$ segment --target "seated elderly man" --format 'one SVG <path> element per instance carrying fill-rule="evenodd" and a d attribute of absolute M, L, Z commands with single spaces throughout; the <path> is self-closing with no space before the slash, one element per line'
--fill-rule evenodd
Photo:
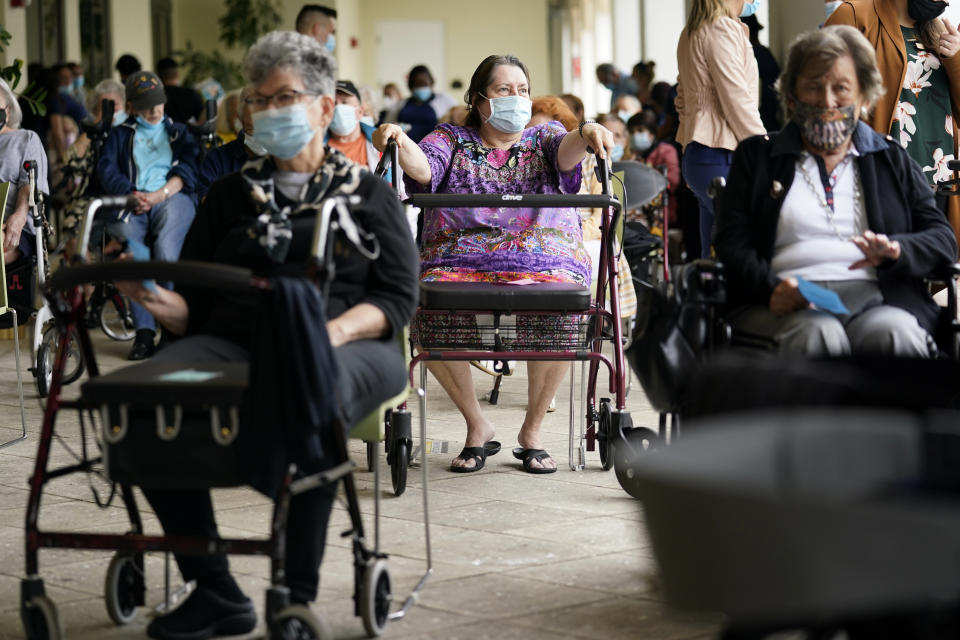
<path fill-rule="evenodd" d="M 725 266 L 730 299 L 741 306 L 730 319 L 735 328 L 775 339 L 782 354 L 837 355 L 866 352 L 927 358 L 938 311 L 923 282 L 924 275 L 956 259 L 957 247 L 951 228 L 936 206 L 934 195 L 922 171 L 895 140 L 878 135 L 861 120 L 883 90 L 872 45 L 853 27 L 837 26 L 801 35 L 791 46 L 779 86 L 791 122 L 779 133 L 747 139 L 738 146 L 717 215 L 713 239 L 717 255 Z M 824 288 L 837 294 L 843 305 L 820 303 L 832 311 L 812 306 Z"/>
<path fill-rule="evenodd" d="M 313 323 L 327 332 L 339 373 L 333 400 L 347 424 L 362 418 L 406 385 L 406 367 L 395 337 L 414 315 L 418 290 L 416 249 L 398 200 L 385 182 L 323 143 L 335 109 L 335 60 L 317 41 L 296 32 L 273 32 L 260 38 L 245 58 L 244 70 L 250 89 L 246 102 L 252 114 L 256 138 L 269 155 L 250 160 L 241 169 L 213 184 L 186 238 L 181 259 L 247 266 L 263 277 L 304 275 L 305 255 L 298 255 L 304 224 L 311 232 L 315 218 L 327 197 L 354 194 L 363 200 L 352 212 L 356 223 L 379 240 L 379 255 L 367 258 L 338 234 L 335 241 L 335 274 L 326 303 L 326 324 Z M 174 333 L 187 336 L 156 354 L 157 361 L 248 361 L 259 343 L 251 300 L 187 288 L 147 290 L 141 283 L 127 282 L 119 286 Z M 170 640 L 248 633 L 256 626 L 254 607 L 230 575 L 226 555 L 176 558 L 184 580 L 197 580 L 198 587 L 179 608 L 152 621 L 147 630 L 150 637 Z M 292 496 L 286 536 L 286 577 L 292 603 L 306 604 L 314 599 L 334 492 L 322 487 Z M 209 491 L 147 490 L 146 495 L 167 534 L 217 536 L 217 529 Z M 325 467 L 323 449 L 287 449 L 290 459 L 306 472 Z M 254 428 L 276 430 L 276 438 L 282 441 L 285 424 L 256 424 Z M 251 385 L 264 375 L 253 369 L 256 361 L 251 361 Z M 270 366 L 291 370 L 296 363 L 278 362 Z"/>
<path fill-rule="evenodd" d="M 348 80 L 337 81 L 336 94 L 337 105 L 328 132 L 328 144 L 342 153 L 353 162 L 375 169 L 381 156 L 372 143 L 375 128 L 361 121 L 363 114 L 360 93 L 354 83 Z"/>
<path fill-rule="evenodd" d="M 127 77 L 125 89 L 127 119 L 111 130 L 97 165 L 97 170 L 101 185 L 108 194 L 119 195 L 133 194 L 139 204 L 124 221 L 107 226 L 111 234 L 141 243 L 150 242 L 151 257 L 155 260 L 176 261 L 195 214 L 195 197 L 198 145 L 184 124 L 174 122 L 164 115 L 165 92 L 160 79 L 151 71 L 138 71 Z M 152 356 L 155 349 L 156 323 L 151 315 L 140 305 L 134 303 L 133 314 L 137 337 L 127 359 L 140 360 Z"/>

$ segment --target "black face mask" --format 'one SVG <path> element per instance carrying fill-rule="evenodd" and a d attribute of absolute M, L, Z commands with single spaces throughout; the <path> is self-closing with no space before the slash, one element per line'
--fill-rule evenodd
<path fill-rule="evenodd" d="M 945 2 L 937 0 L 908 0 L 908 15 L 917 22 L 919 26 L 937 18 L 944 12 L 947 6 Z"/>
<path fill-rule="evenodd" d="M 7 114 L 6 109 L 2 109 L 1 111 L 0 109 L 0 129 L 2 129 L 5 125 L 7 121 Z"/>

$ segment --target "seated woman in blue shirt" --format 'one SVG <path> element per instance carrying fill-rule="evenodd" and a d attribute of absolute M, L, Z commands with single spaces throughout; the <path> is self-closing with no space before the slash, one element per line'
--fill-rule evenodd
<path fill-rule="evenodd" d="M 195 214 L 196 207 L 195 194 L 199 147 L 185 125 L 173 122 L 164 114 L 165 92 L 157 75 L 148 71 L 139 71 L 127 77 L 125 89 L 127 120 L 111 130 L 97 166 L 98 175 L 105 192 L 115 195 L 134 195 L 139 205 L 107 228 L 111 234 L 141 243 L 150 238 L 150 259 L 164 261 L 176 261 Z M 152 316 L 139 305 L 133 304 L 133 312 L 136 329 L 136 338 L 128 359 L 141 360 L 151 356 L 155 349 L 156 325 Z"/>

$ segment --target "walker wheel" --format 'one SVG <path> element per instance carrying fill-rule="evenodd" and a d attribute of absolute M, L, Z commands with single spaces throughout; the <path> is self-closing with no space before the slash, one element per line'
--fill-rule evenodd
<path fill-rule="evenodd" d="M 403 494 L 406 488 L 408 466 L 410 461 L 409 446 L 407 440 L 399 440 L 393 443 L 393 454 L 390 466 L 392 483 L 395 495 L 399 496 Z"/>
<path fill-rule="evenodd" d="M 27 640 L 61 640 L 64 636 L 63 628 L 55 605 L 46 595 L 35 595 L 26 602 L 21 611 L 21 615 Z"/>
<path fill-rule="evenodd" d="M 597 445 L 603 470 L 610 470 L 614 465 L 614 441 L 612 412 L 609 398 L 602 398 L 600 402 L 599 413 L 599 418 L 596 431 Z"/>
<path fill-rule="evenodd" d="M 366 445 L 366 456 L 367 468 L 368 472 L 373 472 L 374 468 L 374 463 L 375 457 L 378 453 L 377 448 L 378 443 L 369 441 L 365 443 Z"/>
<path fill-rule="evenodd" d="M 638 483 L 636 477 L 636 467 L 639 462 L 640 457 L 647 453 L 656 451 L 660 445 L 660 437 L 653 430 L 642 427 L 626 429 L 623 439 L 616 449 L 615 454 L 615 471 L 618 482 L 625 491 L 634 498 L 640 499 Z"/>
<path fill-rule="evenodd" d="M 137 564 L 134 556 L 117 552 L 112 559 L 108 567 L 104 585 L 105 601 L 108 614 L 112 621 L 117 625 L 126 625 L 133 621 L 138 605 L 143 603 L 144 598 L 143 571 Z"/>
<path fill-rule="evenodd" d="M 52 383 L 54 366 L 59 342 L 62 338 L 55 324 L 50 324 L 44 329 L 39 347 L 37 351 L 34 371 L 39 397 L 47 397 Z M 64 385 L 74 382 L 81 376 L 84 370 L 84 364 L 78 341 L 75 335 L 71 335 L 68 345 L 68 355 L 62 381 Z"/>
<path fill-rule="evenodd" d="M 109 297 L 99 307 L 99 320 L 101 328 L 107 336 L 116 341 L 128 341 L 134 339 L 136 334 L 130 299 L 115 290 L 108 290 Z"/>
<path fill-rule="evenodd" d="M 386 560 L 381 558 L 366 566 L 359 595 L 359 606 L 365 629 L 369 637 L 379 637 L 383 632 L 388 621 L 392 602 L 391 583 Z"/>
<path fill-rule="evenodd" d="M 332 631 L 326 623 L 317 618 L 308 607 L 301 605 L 291 605 L 281 610 L 274 619 L 273 627 L 269 635 L 270 640 L 332 640 L 334 636 Z"/>

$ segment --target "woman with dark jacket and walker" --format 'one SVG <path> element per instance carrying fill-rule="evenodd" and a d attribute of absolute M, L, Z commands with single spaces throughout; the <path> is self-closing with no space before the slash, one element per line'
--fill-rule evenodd
<path fill-rule="evenodd" d="M 929 358 L 938 310 L 925 285 L 924 276 L 953 261 L 957 249 L 952 230 L 937 207 L 923 171 L 894 139 L 879 135 L 859 119 L 884 91 L 872 45 L 854 27 L 835 26 L 801 35 L 791 46 L 779 86 L 790 122 L 780 133 L 747 139 L 738 148 L 717 212 L 715 249 L 726 270 L 729 299 L 737 307 L 729 318 L 734 328 L 773 339 L 783 354 L 834 355 L 866 353 Z M 837 295 L 842 305 L 829 301 L 829 291 Z"/>
<path fill-rule="evenodd" d="M 243 66 L 250 90 L 245 100 L 253 115 L 255 137 L 269 155 L 248 161 L 240 171 L 213 183 L 184 243 L 181 259 L 246 266 L 262 277 L 302 275 L 306 257 L 298 246 L 309 244 L 314 220 L 326 199 L 339 195 L 357 195 L 362 201 L 351 210 L 354 221 L 380 242 L 378 255 L 364 256 L 338 233 L 334 247 L 335 273 L 326 302 L 326 318 L 300 318 L 297 324 L 327 333 L 339 376 L 329 402 L 336 404 L 346 425 L 364 417 L 406 386 L 406 366 L 396 338 L 415 312 L 418 288 L 416 249 L 400 204 L 387 183 L 323 143 L 335 109 L 335 60 L 315 39 L 293 32 L 273 32 L 260 38 L 248 53 Z M 153 293 L 140 283 L 126 282 L 121 288 L 175 334 L 186 335 L 158 353 L 154 359 L 168 361 L 251 361 L 251 393 L 257 393 L 253 381 L 262 377 L 251 357 L 264 337 L 255 329 L 256 301 L 181 287 L 175 292 L 158 286 Z M 230 574 L 226 555 L 176 556 L 184 581 L 197 581 L 197 589 L 175 610 L 152 621 L 147 629 L 149 637 L 168 640 L 248 633 L 257 625 L 253 606 Z M 333 488 L 319 487 L 291 497 L 286 536 L 286 578 L 292 604 L 306 604 L 315 599 L 328 522 L 335 496 Z M 217 527 L 208 490 L 150 490 L 144 492 L 167 534 L 217 538 Z M 307 449 L 287 452 L 302 472 L 314 473 L 330 464 L 329 456 L 313 454 Z M 279 441 L 292 424 L 255 424 Z M 268 362 L 289 378 L 296 363 Z M 267 414 L 278 397 L 260 388 Z M 335 425 L 321 425 L 318 440 L 329 442 L 328 432 Z M 304 243 L 301 228 L 310 230 Z"/>

